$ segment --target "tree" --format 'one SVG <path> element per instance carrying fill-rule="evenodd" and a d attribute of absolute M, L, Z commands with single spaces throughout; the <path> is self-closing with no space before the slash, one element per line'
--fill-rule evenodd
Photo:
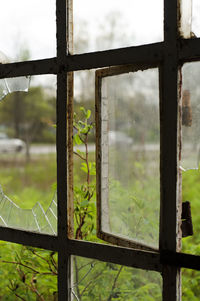
<path fill-rule="evenodd" d="M 51 97 L 45 95 L 44 90 L 40 86 L 31 88 L 28 93 L 22 92 L 15 92 L 7 96 L 2 102 L 0 106 L 0 115 L 1 125 L 5 127 L 9 135 L 14 137 L 23 139 L 26 144 L 26 157 L 28 161 L 30 158 L 30 146 L 33 141 L 38 142 L 42 141 L 44 131 L 49 128 L 53 129 L 53 124 L 55 124 L 55 99 L 52 95 Z"/>

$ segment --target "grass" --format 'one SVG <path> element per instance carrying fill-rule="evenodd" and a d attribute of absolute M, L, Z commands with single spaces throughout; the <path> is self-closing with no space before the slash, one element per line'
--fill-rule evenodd
<path fill-rule="evenodd" d="M 22 157 L 14 158 L 10 155 L 0 159 L 0 184 L 5 194 L 19 206 L 24 209 L 29 209 L 33 207 L 35 203 L 39 201 L 46 211 L 53 197 L 55 192 L 56 174 L 56 158 L 55 154 L 48 155 L 32 156 L 32 157 L 29 163 L 26 163 L 25 158 Z"/>

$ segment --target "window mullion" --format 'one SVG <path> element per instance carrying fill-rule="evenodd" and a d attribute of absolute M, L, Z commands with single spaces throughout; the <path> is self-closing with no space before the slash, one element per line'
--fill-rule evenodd
<path fill-rule="evenodd" d="M 178 189 L 177 139 L 178 93 L 178 68 L 178 49 L 177 45 L 178 31 L 179 7 L 179 0 L 164 0 L 164 61 L 161 70 L 161 164 L 160 168 L 161 172 L 161 199 L 160 222 L 160 251 L 166 250 L 171 251 L 177 251 L 178 231 L 178 197 L 177 193 Z M 176 301 L 181 300 L 180 285 L 180 272 L 178 268 L 163 265 L 163 301 Z"/>
<path fill-rule="evenodd" d="M 67 238 L 67 227 L 68 223 L 67 218 L 67 75 L 63 67 L 63 63 L 65 59 L 67 51 L 67 45 L 66 41 L 67 33 L 67 5 L 66 0 L 56 0 L 57 40 L 57 61 L 58 65 L 57 74 L 57 140 L 57 184 L 58 206 L 58 300 L 70 300 L 69 296 L 70 288 L 70 281 L 68 280 L 70 275 L 70 257 L 67 251 L 67 245 L 65 242 Z"/>

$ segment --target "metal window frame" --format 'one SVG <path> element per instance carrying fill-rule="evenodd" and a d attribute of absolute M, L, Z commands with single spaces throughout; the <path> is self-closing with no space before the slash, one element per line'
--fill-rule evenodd
<path fill-rule="evenodd" d="M 58 251 L 58 300 L 70 300 L 70 279 L 71 255 L 81 256 L 138 268 L 162 272 L 163 278 L 163 301 L 174 301 L 181 300 L 180 293 L 180 267 L 200 270 L 200 256 L 179 253 L 177 247 L 178 218 L 177 213 L 178 204 L 177 199 L 178 174 L 177 141 L 178 122 L 177 117 L 178 109 L 179 87 L 180 82 L 179 73 L 181 67 L 184 62 L 200 61 L 200 38 L 186 39 L 180 37 L 178 28 L 179 24 L 179 0 L 164 0 L 164 42 L 145 45 L 76 55 L 71 54 L 70 42 L 66 43 L 66 36 L 68 41 L 72 41 L 71 37 L 72 13 L 72 0 L 56 0 L 57 46 L 57 57 L 55 58 L 0 65 L 0 78 L 5 78 L 28 75 L 57 74 L 57 170 L 58 202 L 58 236 L 53 236 L 0 227 L 0 240 L 12 242 L 50 250 Z M 74 71 L 124 65 L 126 64 L 137 65 L 149 65 L 154 64 L 160 67 L 161 105 L 161 155 L 160 159 L 161 183 L 160 240 L 160 248 L 158 252 L 140 250 L 75 240 L 67 236 L 70 224 L 67 212 L 68 207 L 67 198 L 70 185 L 67 180 L 68 173 L 67 164 L 69 157 L 67 159 L 67 117 L 66 112 L 71 113 L 68 109 L 66 100 L 70 90 L 68 89 L 70 73 Z"/>

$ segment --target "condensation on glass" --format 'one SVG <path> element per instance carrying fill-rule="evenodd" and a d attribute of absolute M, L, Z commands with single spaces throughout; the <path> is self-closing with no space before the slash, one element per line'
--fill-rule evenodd
<path fill-rule="evenodd" d="M 138 0 L 127 0 L 123 1 L 117 0 L 108 0 L 110 1 L 103 0 L 99 1 L 89 0 L 81 1 L 83 0 L 74 0 L 73 7 L 74 5 L 74 53 L 86 52 L 117 48 L 144 44 L 162 41 L 163 39 L 163 0 L 156 0 L 152 1 L 144 0 L 136 1 Z"/>
<path fill-rule="evenodd" d="M 180 30 L 181 36 L 185 38 L 189 38 L 191 37 L 192 19 L 192 0 L 181 0 L 180 3 Z"/>
<path fill-rule="evenodd" d="M 0 161 L 0 225 L 2 226 L 49 234 L 56 235 L 57 231 L 57 207 L 56 184 L 56 149 L 55 145 L 56 137 L 56 80 L 55 76 L 47 75 L 32 77 L 31 86 L 27 92 L 30 79 L 25 77 L 12 78 L 0 80 L 0 83 L 5 83 L 10 93 L 6 96 L 2 94 L 4 97 L 0 103 L 0 152 L 1 156 Z"/>
<path fill-rule="evenodd" d="M 99 79 L 96 86 L 97 92 L 96 104 L 97 108 L 97 167 L 98 191 L 99 237 L 106 239 L 108 233 L 116 237 L 107 238 L 114 243 L 124 244 L 120 240 L 120 238 L 129 241 L 130 245 L 135 242 L 141 245 L 158 248 L 159 222 L 159 204 L 160 200 L 159 169 L 159 152 L 160 148 L 159 127 L 159 102 L 158 69 L 150 69 L 143 71 L 132 72 L 125 67 L 125 72 L 123 68 L 104 69 L 102 76 L 99 70 Z"/>
<path fill-rule="evenodd" d="M 120 300 L 144 300 L 149 293 L 155 300 L 162 301 L 162 278 L 159 272 L 142 270 L 119 265 L 107 262 L 102 262 L 97 260 L 74 256 L 72 257 L 73 267 L 73 279 L 71 287 L 71 294 L 74 300 L 103 300 L 109 300 L 113 299 Z"/>

